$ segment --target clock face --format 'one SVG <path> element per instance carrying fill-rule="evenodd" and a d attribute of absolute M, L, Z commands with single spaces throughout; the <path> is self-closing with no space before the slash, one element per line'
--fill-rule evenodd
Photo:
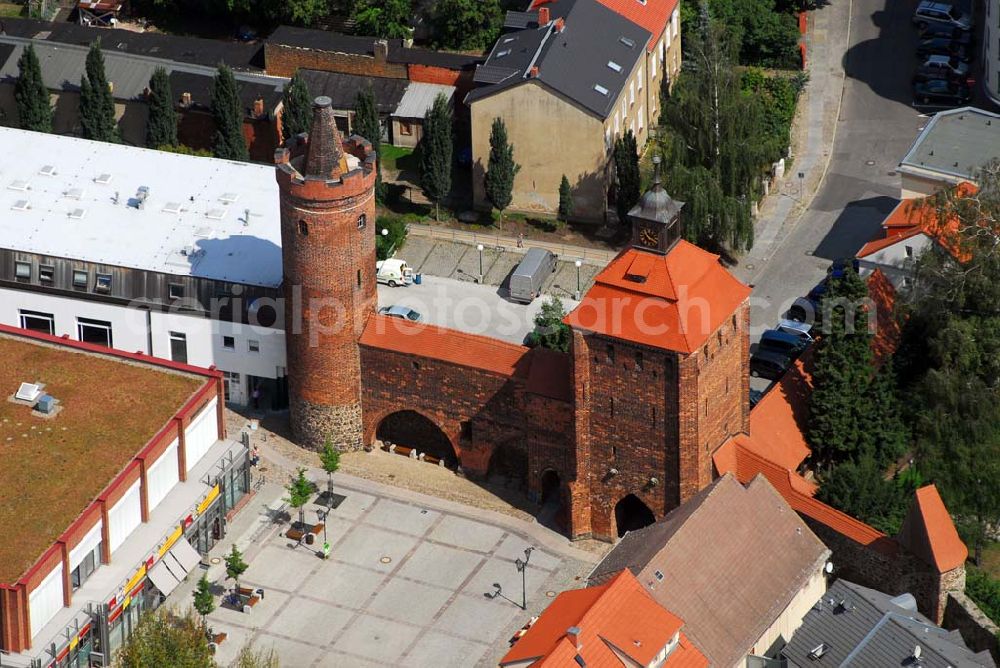
<path fill-rule="evenodd" d="M 642 245 L 649 247 L 657 247 L 659 242 L 659 236 L 656 230 L 650 227 L 643 227 L 639 233 L 639 240 Z"/>

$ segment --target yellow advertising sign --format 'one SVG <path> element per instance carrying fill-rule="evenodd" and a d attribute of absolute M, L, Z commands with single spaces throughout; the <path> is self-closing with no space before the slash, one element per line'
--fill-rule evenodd
<path fill-rule="evenodd" d="M 175 544 L 182 534 L 182 528 L 179 524 L 166 540 L 163 546 L 158 551 L 158 559 L 163 557 L 170 548 Z"/>
<path fill-rule="evenodd" d="M 216 484 L 209 492 L 206 497 L 197 507 L 196 511 L 200 516 L 209 506 L 220 494 L 220 485 Z"/>
<path fill-rule="evenodd" d="M 146 573 L 146 569 L 145 565 L 142 565 L 127 583 L 123 591 L 129 592 L 145 577 Z"/>

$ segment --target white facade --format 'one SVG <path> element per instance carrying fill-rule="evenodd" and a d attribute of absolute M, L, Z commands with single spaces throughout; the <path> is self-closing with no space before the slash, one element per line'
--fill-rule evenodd
<path fill-rule="evenodd" d="M 155 509 L 179 480 L 178 451 L 178 440 L 174 439 L 157 460 L 149 466 L 146 472 L 147 486 L 147 501 L 150 514 Z"/>
<path fill-rule="evenodd" d="M 41 582 L 29 595 L 29 613 L 32 638 L 64 607 L 63 585 L 63 563 L 60 561 L 45 577 Z"/>
<path fill-rule="evenodd" d="M 217 398 L 207 403 L 191 421 L 185 432 L 186 473 L 190 471 L 202 459 L 218 438 L 218 429 Z"/>
<path fill-rule="evenodd" d="M 111 347 L 131 352 L 138 351 L 171 360 L 171 336 L 183 335 L 188 364 L 204 367 L 214 366 L 227 373 L 231 402 L 244 404 L 249 397 L 248 376 L 273 379 L 285 376 L 286 360 L 284 330 L 217 320 L 195 315 L 132 308 L 90 300 L 43 294 L 34 291 L 0 288 L 0 324 L 23 327 L 21 315 L 25 311 L 52 316 L 52 334 L 80 341 L 79 318 L 110 323 Z"/>
<path fill-rule="evenodd" d="M 110 549 L 112 554 L 142 522 L 140 485 L 140 481 L 136 480 L 115 505 L 108 510 L 108 526 Z"/>
<path fill-rule="evenodd" d="M 864 279 L 876 269 L 881 270 L 897 289 L 908 287 L 908 280 L 912 278 L 913 264 L 922 252 L 933 245 L 933 241 L 927 234 L 922 233 L 901 239 L 895 243 L 878 250 L 858 259 L 859 273 Z"/>
<path fill-rule="evenodd" d="M 781 638 L 787 642 L 801 625 L 804 618 L 816 602 L 827 591 L 827 582 L 823 567 L 827 559 L 823 558 L 816 566 L 812 575 L 804 584 L 781 613 L 761 636 L 750 651 L 752 655 L 761 655 L 773 646 Z M 741 661 L 733 668 L 743 668 L 747 665 L 745 661 Z"/>

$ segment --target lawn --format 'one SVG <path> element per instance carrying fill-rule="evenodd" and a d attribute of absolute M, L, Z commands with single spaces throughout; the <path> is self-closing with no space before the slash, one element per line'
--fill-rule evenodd
<path fill-rule="evenodd" d="M 414 149 L 393 146 L 388 144 L 383 144 L 380 148 L 382 164 L 383 170 L 403 171 L 407 170 L 416 171 L 418 170 L 417 160 Z"/>
<path fill-rule="evenodd" d="M 0 18 L 13 17 L 20 17 L 25 15 L 25 6 L 19 3 L 5 2 L 0 2 Z"/>
<path fill-rule="evenodd" d="M 162 371 L 147 366 L 117 361 L 103 356 L 74 352 L 62 347 L 35 344 L 13 337 L 1 336 L 0 341 L 0 385 L 5 396 L 0 402 L 0 541 L 0 583 L 14 583 L 124 467 L 206 381 L 198 376 Z M 61 402 L 62 410 L 50 420 L 32 416 L 29 407 L 7 401 L 24 381 L 45 383 L 44 391 Z"/>

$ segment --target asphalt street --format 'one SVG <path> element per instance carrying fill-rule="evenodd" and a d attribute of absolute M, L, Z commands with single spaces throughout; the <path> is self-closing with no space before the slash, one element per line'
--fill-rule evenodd
<path fill-rule="evenodd" d="M 910 19 L 917 0 L 852 0 L 849 45 L 842 62 L 846 75 L 834 146 L 825 178 L 813 200 L 786 237 L 780 241 L 772 257 L 749 279 L 754 288 L 751 317 L 753 339 L 777 321 L 796 298 L 803 295 L 824 277 L 828 267 L 835 258 L 850 257 L 879 231 L 881 221 L 899 200 L 900 180 L 895 169 L 928 119 L 911 106 L 911 79 L 917 35 Z M 836 4 L 829 4 L 815 11 L 835 11 Z"/>

